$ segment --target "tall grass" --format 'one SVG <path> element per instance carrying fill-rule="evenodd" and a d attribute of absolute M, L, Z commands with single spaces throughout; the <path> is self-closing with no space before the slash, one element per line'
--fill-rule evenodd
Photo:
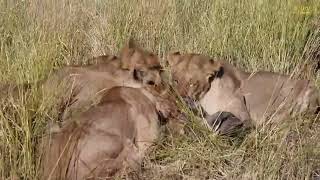
<path fill-rule="evenodd" d="M 297 0 L 278 1 L 274 0 L 233 0 L 225 1 L 201 0 L 197 1 L 185 0 L 171 0 L 165 1 L 143 0 L 118 1 L 86 0 L 77 1 L 63 0 L 44 0 L 26 1 L 0 0 L 0 82 L 11 83 L 33 83 L 45 78 L 54 69 L 66 64 L 83 64 L 90 57 L 107 53 L 117 54 L 118 50 L 129 37 L 133 37 L 139 41 L 141 46 L 158 53 L 160 57 L 169 51 L 177 50 L 185 52 L 205 53 L 211 56 L 223 56 L 237 66 L 251 71 L 258 70 L 267 70 L 286 73 L 294 72 L 310 79 L 317 80 L 311 70 L 314 48 L 320 47 L 319 30 L 320 2 L 316 0 L 303 1 Z M 186 136 L 176 137 L 169 136 L 160 141 L 147 159 L 140 178 L 151 179 L 295 179 L 310 179 L 316 172 L 320 173 L 319 119 L 314 117 L 302 117 L 289 120 L 281 126 L 271 129 L 262 129 L 258 127 L 243 139 L 227 139 L 213 135 L 193 121 L 188 124 Z M 58 113 L 50 108 L 54 102 L 47 100 L 40 90 L 35 87 L 30 90 L 20 92 L 18 99 L 7 98 L 1 106 L 0 121 L 0 179 L 18 178 L 23 179 L 37 179 L 39 160 L 36 154 L 36 145 L 45 127 L 45 122 L 56 117 Z"/>

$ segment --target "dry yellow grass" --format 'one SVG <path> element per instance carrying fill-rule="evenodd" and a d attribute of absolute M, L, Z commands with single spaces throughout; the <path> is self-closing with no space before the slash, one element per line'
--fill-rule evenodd
<path fill-rule="evenodd" d="M 125 1 L 111 0 L 106 1 L 98 0 L 93 1 L 89 0 L 76 1 L 64 0 L 36 0 L 32 1 L 0 0 L 0 82 L 34 83 L 48 76 L 52 70 L 66 64 L 79 64 L 86 63 L 87 58 L 106 53 L 116 54 L 120 46 L 131 36 L 138 40 L 142 46 L 162 55 L 171 50 L 176 50 L 224 56 L 238 66 L 250 70 L 260 69 L 286 73 L 294 72 L 300 76 L 307 77 L 318 82 L 318 79 L 311 69 L 316 48 L 320 46 L 319 26 L 320 6 L 319 0 L 302 1 L 298 0 L 277 1 L 259 0 L 237 1 L 238 0 L 223 1 L 203 0 L 199 1 L 183 0 L 130 0 Z M 258 127 L 243 138 L 225 138 L 216 136 L 205 129 L 191 115 L 185 136 L 176 137 L 166 136 L 157 143 L 146 160 L 141 174 L 134 175 L 141 179 L 311 179 L 313 175 L 320 172 L 320 123 L 318 117 L 302 117 L 291 119 L 277 128 Z M 18 99 L 7 99 L 1 104 L 0 119 L 0 179 L 9 179 L 14 176 L 23 179 L 37 179 L 39 162 L 35 152 L 35 146 L 44 129 L 46 122 L 57 117 L 57 112 L 50 108 L 54 102 L 47 100 L 35 85 L 31 90 L 21 91 Z"/>

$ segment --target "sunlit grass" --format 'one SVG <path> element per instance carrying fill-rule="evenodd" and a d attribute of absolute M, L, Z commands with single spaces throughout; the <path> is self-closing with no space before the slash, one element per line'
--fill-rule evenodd
<path fill-rule="evenodd" d="M 11 83 L 34 83 L 47 77 L 53 69 L 58 68 L 66 64 L 83 64 L 90 57 L 107 53 L 117 54 L 118 50 L 129 37 L 135 37 L 143 47 L 162 55 L 173 50 L 202 53 L 212 56 L 222 56 L 236 65 L 247 70 L 266 70 L 285 73 L 293 73 L 317 81 L 312 70 L 315 50 L 320 46 L 319 26 L 320 2 L 316 0 L 304 2 L 296 0 L 278 1 L 259 0 L 239 1 L 234 0 L 226 1 L 198 1 L 170 0 L 166 1 L 140 0 L 121 1 L 115 0 L 104 1 L 100 0 L 92 1 L 43 0 L 27 1 L 0 0 L 0 82 Z M 174 137 L 168 136 L 159 141 L 146 160 L 141 177 L 147 179 L 168 179 L 172 178 L 205 179 L 309 179 L 314 171 L 320 168 L 319 119 L 312 117 L 302 117 L 290 120 L 274 129 L 257 128 L 253 130 L 244 138 L 227 138 L 219 137 L 211 133 L 194 120 L 188 123 L 185 136 Z M 51 108 L 55 101 L 48 100 L 35 85 L 31 90 L 21 91 L 17 99 L 5 99 L 0 114 L 0 179 L 10 179 L 10 177 L 18 177 L 22 179 L 37 179 L 39 162 L 36 152 L 36 145 L 43 132 L 47 120 L 57 118 L 57 112 Z"/>

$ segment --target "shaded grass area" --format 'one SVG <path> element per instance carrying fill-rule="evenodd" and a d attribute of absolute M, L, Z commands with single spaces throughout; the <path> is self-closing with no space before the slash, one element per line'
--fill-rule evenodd
<path fill-rule="evenodd" d="M 114 0 L 104 1 L 100 0 L 92 1 L 87 0 L 75 1 L 62 0 L 58 2 L 51 0 L 22 1 L 0 0 L 0 83 L 34 83 L 47 77 L 52 70 L 67 64 L 86 64 L 89 57 L 107 53 L 116 54 L 121 46 L 131 37 L 137 39 L 142 46 L 163 56 L 169 51 L 177 50 L 185 52 L 205 53 L 211 56 L 222 56 L 239 67 L 252 71 L 257 70 L 266 70 L 285 73 L 293 73 L 302 77 L 306 77 L 319 82 L 312 69 L 320 43 L 319 28 L 320 4 L 319 0 L 311 0 L 307 2 L 294 0 L 282 1 L 253 0 L 247 1 L 187 1 L 179 0 L 157 1 L 140 0 L 120 1 Z M 191 120 L 186 128 L 186 136 L 164 136 L 151 151 L 150 155 L 145 161 L 142 173 L 137 176 L 143 179 L 291 179 L 309 179 L 320 170 L 319 117 L 303 117 L 289 119 L 278 127 L 258 127 L 243 138 L 224 138 L 212 134 L 190 115 Z M 10 179 L 10 177 L 18 177 L 22 179 L 37 179 L 39 162 L 36 154 L 36 145 L 44 130 L 46 122 L 57 117 L 57 110 L 53 109 L 54 101 L 48 98 L 34 85 L 30 90 L 13 92 L 19 94 L 18 99 L 12 99 L 9 92 L 1 105 L 0 120 L 0 179 Z"/>

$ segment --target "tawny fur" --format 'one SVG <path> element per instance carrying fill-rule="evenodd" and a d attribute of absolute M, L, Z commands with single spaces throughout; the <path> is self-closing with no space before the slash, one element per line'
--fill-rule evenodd
<path fill-rule="evenodd" d="M 167 57 L 173 71 L 173 75 L 178 81 L 178 89 L 185 88 L 181 90 L 182 94 L 199 100 L 206 113 L 213 114 L 219 111 L 225 111 L 230 112 L 244 122 L 253 121 L 254 124 L 261 124 L 266 122 L 266 120 L 277 121 L 299 114 L 308 112 L 315 113 L 319 106 L 319 92 L 309 80 L 305 80 L 293 79 L 289 76 L 276 73 L 260 71 L 254 73 L 250 73 L 243 71 L 224 61 L 213 61 L 217 64 L 212 63 L 213 60 L 202 55 L 194 54 L 188 54 L 182 55 L 178 53 L 174 53 Z M 210 71 L 216 75 L 210 82 L 207 77 Z M 217 66 L 221 67 L 217 74 Z"/>
<path fill-rule="evenodd" d="M 62 68 L 50 75 L 43 85 L 43 90 L 45 95 L 50 98 L 51 97 L 58 98 L 58 105 L 65 109 L 61 119 L 66 119 L 72 115 L 84 111 L 93 104 L 99 101 L 103 92 L 108 90 L 113 87 L 118 86 L 134 87 L 136 88 L 148 86 L 156 86 L 161 83 L 160 70 L 160 62 L 158 57 L 149 52 L 145 51 L 138 47 L 132 45 L 132 43 L 124 47 L 121 53 L 121 57 L 118 58 L 114 56 L 101 56 L 90 60 L 97 63 L 95 64 L 84 66 L 69 66 Z M 124 63 L 131 65 L 126 69 L 122 68 L 122 67 Z M 138 65 L 134 63 L 139 62 Z"/>
<path fill-rule="evenodd" d="M 67 122 L 61 130 L 49 136 L 44 137 L 40 146 L 41 154 L 43 158 L 42 162 L 43 172 L 42 179 L 66 179 L 70 180 L 91 178 L 94 179 L 110 177 L 116 172 L 124 167 L 128 166 L 134 170 L 138 169 L 146 151 L 152 144 L 159 135 L 159 111 L 163 115 L 169 115 L 174 108 L 167 106 L 158 104 L 157 97 L 152 94 L 148 90 L 125 87 L 115 87 L 106 92 L 99 103 L 88 110 L 69 120 Z"/>

